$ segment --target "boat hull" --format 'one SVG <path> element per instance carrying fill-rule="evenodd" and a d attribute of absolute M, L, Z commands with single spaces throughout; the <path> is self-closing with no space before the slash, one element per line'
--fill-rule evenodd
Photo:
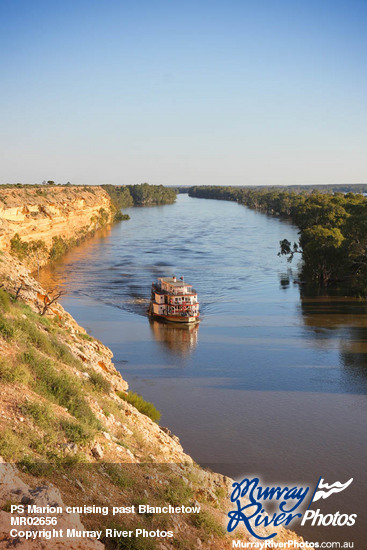
<path fill-rule="evenodd" d="M 200 322 L 200 318 L 197 316 L 191 316 L 183 317 L 185 316 L 165 315 L 161 315 L 150 312 L 151 317 L 168 323 L 185 324 L 196 324 Z"/>

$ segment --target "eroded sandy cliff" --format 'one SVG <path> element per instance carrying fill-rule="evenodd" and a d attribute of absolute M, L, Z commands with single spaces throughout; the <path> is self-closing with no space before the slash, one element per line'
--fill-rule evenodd
<path fill-rule="evenodd" d="M 0 188 L 0 249 L 9 251 L 12 247 L 11 241 L 15 235 L 19 235 L 20 241 L 30 244 L 35 242 L 42 246 L 22 250 L 18 245 L 18 252 L 29 267 L 33 268 L 39 265 L 43 265 L 49 261 L 52 248 L 58 240 L 62 239 L 66 246 L 75 243 L 93 233 L 99 228 L 111 222 L 113 209 L 109 195 L 101 187 L 74 187 L 47 186 L 43 187 Z M 13 250 L 17 253 L 17 247 L 13 245 Z"/>

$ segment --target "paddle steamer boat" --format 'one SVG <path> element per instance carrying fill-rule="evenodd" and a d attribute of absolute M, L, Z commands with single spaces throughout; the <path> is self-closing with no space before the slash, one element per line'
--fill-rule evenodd
<path fill-rule="evenodd" d="M 158 282 L 152 284 L 151 299 L 149 309 L 149 314 L 154 318 L 168 322 L 192 324 L 200 322 L 199 315 L 199 303 L 197 297 L 197 293 L 190 284 L 186 283 L 182 276 L 178 281 L 175 275 L 171 277 L 166 277 L 158 278 Z"/>

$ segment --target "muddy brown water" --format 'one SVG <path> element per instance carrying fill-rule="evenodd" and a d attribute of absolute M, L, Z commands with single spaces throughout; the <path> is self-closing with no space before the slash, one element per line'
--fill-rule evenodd
<path fill-rule="evenodd" d="M 175 205 L 128 209 L 131 220 L 119 224 L 74 249 L 53 267 L 41 270 L 40 281 L 49 286 L 59 284 L 67 291 L 61 302 L 78 322 L 113 350 L 116 365 L 132 389 L 154 403 L 162 413 L 161 423 L 179 436 L 185 450 L 198 462 L 237 478 L 259 475 L 264 485 L 307 485 L 313 491 L 320 476 L 328 483 L 354 481 L 348 489 L 311 505 L 325 514 L 339 512 L 358 515 L 355 527 L 302 527 L 295 520 L 290 526 L 310 541 L 352 541 L 358 550 L 367 548 L 365 540 L 366 437 L 367 415 L 367 304 L 336 293 L 332 296 L 318 296 L 307 293 L 297 283 L 297 267 L 276 256 L 282 238 L 297 239 L 297 228 L 288 223 L 230 202 L 198 199 L 180 195 Z M 199 326 L 187 329 L 150 321 L 146 314 L 152 280 L 172 273 L 182 276 L 197 289 L 201 306 L 202 321 Z"/>

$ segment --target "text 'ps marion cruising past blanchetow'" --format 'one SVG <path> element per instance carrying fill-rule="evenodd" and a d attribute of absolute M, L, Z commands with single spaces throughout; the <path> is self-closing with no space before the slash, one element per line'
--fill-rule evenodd
<path fill-rule="evenodd" d="M 149 314 L 153 317 L 165 321 L 170 322 L 191 324 L 199 322 L 199 303 L 197 297 L 197 293 L 192 287 L 192 285 L 186 283 L 182 277 L 178 280 L 174 276 L 158 278 L 158 282 L 152 284 L 151 299 L 149 309 Z"/>

